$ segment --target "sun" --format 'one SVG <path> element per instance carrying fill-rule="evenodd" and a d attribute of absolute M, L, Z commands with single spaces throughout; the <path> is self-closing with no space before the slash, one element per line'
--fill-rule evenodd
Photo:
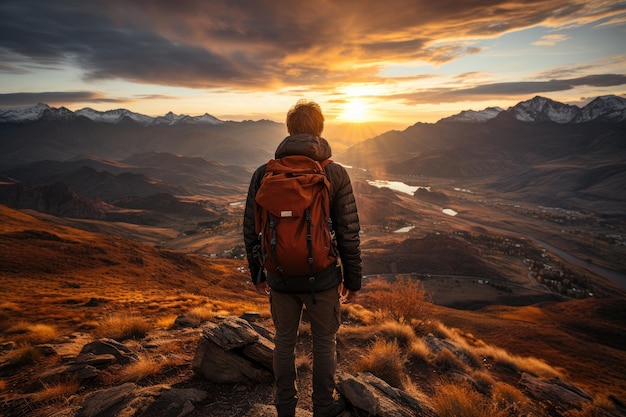
<path fill-rule="evenodd" d="M 340 117 L 343 120 L 354 123 L 358 123 L 367 120 L 368 115 L 367 106 L 363 100 L 359 98 L 351 98 L 344 104 L 343 109 L 344 110 Z"/>

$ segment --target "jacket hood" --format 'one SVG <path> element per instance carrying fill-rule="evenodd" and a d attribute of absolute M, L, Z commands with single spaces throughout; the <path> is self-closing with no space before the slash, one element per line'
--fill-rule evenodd
<path fill-rule="evenodd" d="M 275 158 L 279 159 L 283 157 L 294 155 L 303 155 L 319 162 L 329 159 L 332 155 L 332 150 L 327 140 L 321 137 L 310 134 L 298 134 L 296 135 L 288 136 L 278 146 L 275 153 Z"/>

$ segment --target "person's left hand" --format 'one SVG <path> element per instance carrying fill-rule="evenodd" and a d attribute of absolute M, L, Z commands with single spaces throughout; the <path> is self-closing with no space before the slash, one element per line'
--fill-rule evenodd
<path fill-rule="evenodd" d="M 266 280 L 258 284 L 255 284 L 255 287 L 258 293 L 264 295 L 268 296 L 270 293 L 270 289 Z"/>

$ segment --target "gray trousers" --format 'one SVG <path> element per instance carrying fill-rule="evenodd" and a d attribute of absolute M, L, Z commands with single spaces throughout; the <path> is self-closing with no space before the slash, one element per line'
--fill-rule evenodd
<path fill-rule="evenodd" d="M 336 367 L 336 336 L 340 323 L 340 306 L 338 289 L 334 288 L 320 293 L 315 293 L 315 305 L 310 294 L 283 294 L 272 291 L 270 296 L 271 312 L 276 331 L 275 336 L 275 347 L 273 359 L 273 369 L 275 378 L 276 402 L 279 417 L 294 415 L 297 402 L 297 395 L 295 357 L 295 349 L 303 305 L 306 307 L 310 321 L 313 344 L 313 390 L 312 399 L 314 408 L 321 408 L 329 406 L 333 403 L 334 399 L 333 395 L 335 386 L 334 376 Z"/>

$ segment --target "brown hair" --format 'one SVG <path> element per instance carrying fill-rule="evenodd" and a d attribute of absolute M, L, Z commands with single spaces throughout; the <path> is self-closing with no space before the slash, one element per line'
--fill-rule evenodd
<path fill-rule="evenodd" d="M 324 117 L 320 106 L 315 102 L 302 99 L 300 100 L 288 111 L 286 121 L 288 131 L 290 135 L 293 135 L 301 133 L 308 133 L 317 136 L 321 136 L 324 126 Z"/>

